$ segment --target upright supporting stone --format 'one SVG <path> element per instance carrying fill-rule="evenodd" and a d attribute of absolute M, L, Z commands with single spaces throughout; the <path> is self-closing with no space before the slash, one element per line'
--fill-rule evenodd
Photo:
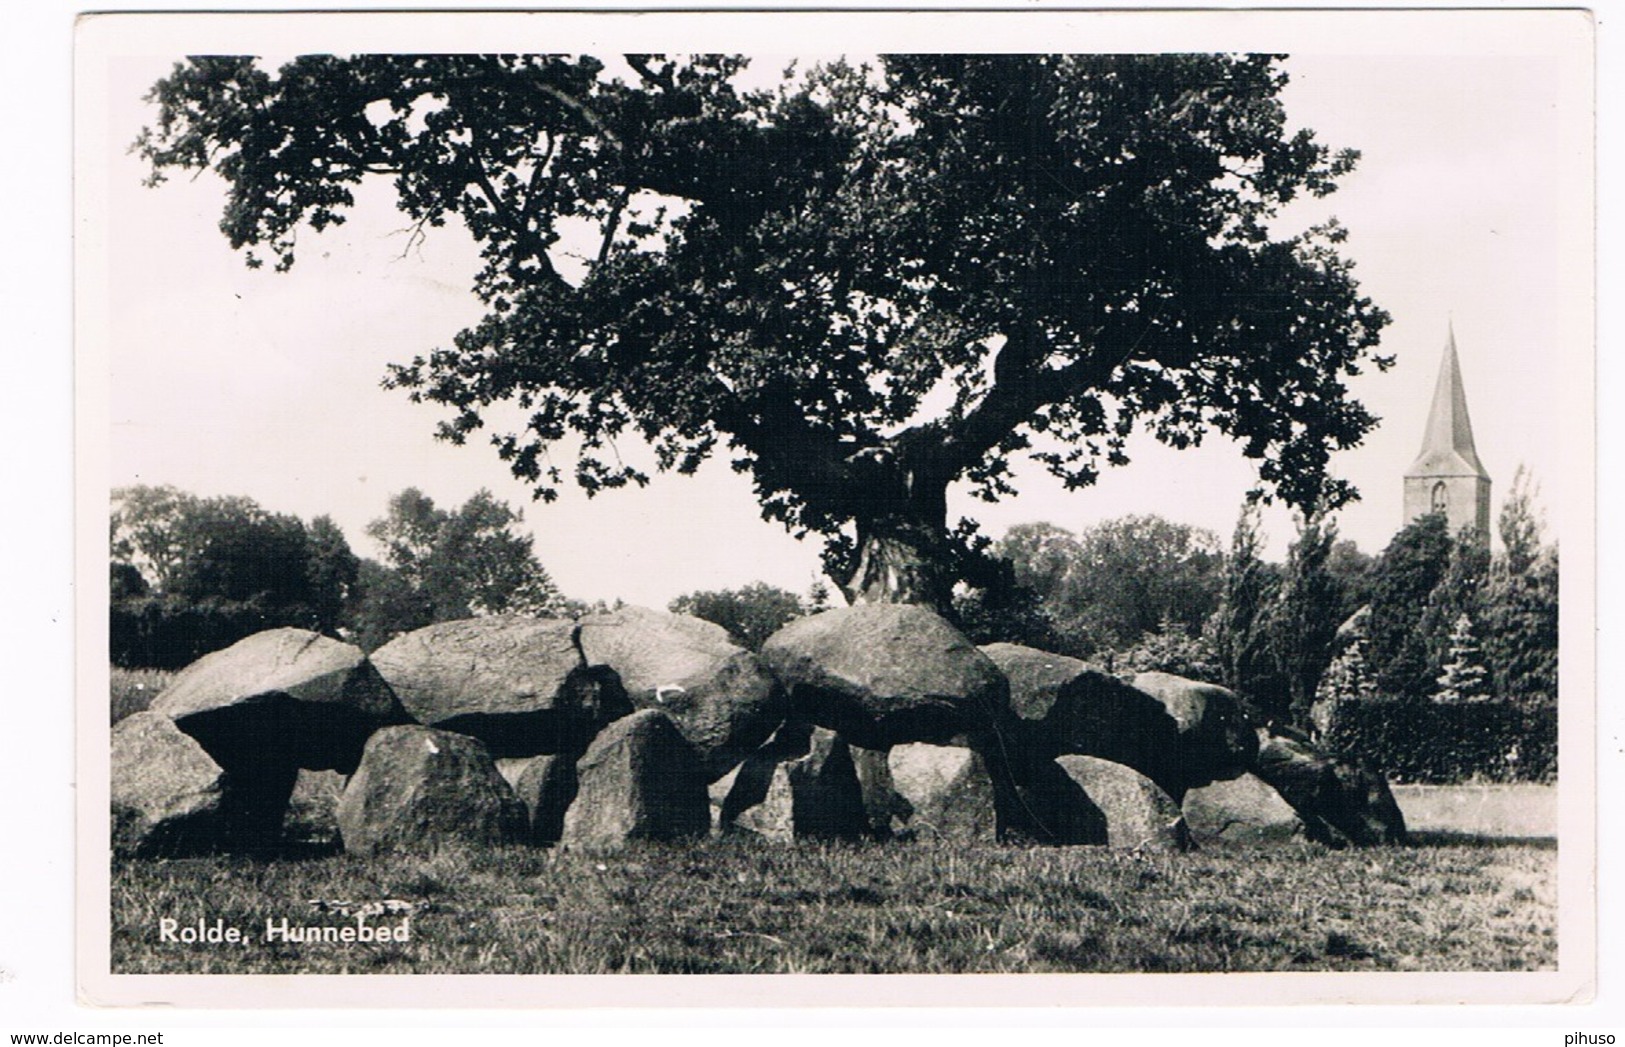
<path fill-rule="evenodd" d="M 1107 846 L 1117 849 L 1186 851 L 1192 847 L 1191 835 L 1180 808 L 1165 792 L 1147 777 L 1127 766 L 1088 756 L 1067 755 L 1055 761 L 1069 777 L 1076 782 L 1104 817 Z"/>
<path fill-rule="evenodd" d="M 1000 838 L 999 805 L 992 776 L 982 756 L 968 748 L 922 744 L 897 745 L 889 753 L 890 774 L 895 791 L 907 801 L 912 813 L 901 830 L 912 836 L 993 844 Z"/>
<path fill-rule="evenodd" d="M 1309 838 L 1335 847 L 1403 843 L 1406 838 L 1405 820 L 1384 778 L 1369 769 L 1342 761 L 1322 751 L 1304 738 L 1261 733 L 1264 743 L 1259 754 L 1257 776 L 1274 788 L 1298 812 Z"/>
<path fill-rule="evenodd" d="M 122 857 L 168 857 L 205 852 L 221 846 L 223 827 L 222 805 L 224 773 L 197 742 L 179 730 L 166 715 L 140 711 L 120 721 L 112 730 L 110 781 L 113 853 Z"/>
<path fill-rule="evenodd" d="M 482 742 L 467 736 L 415 725 L 383 729 L 370 738 L 360 764 L 340 799 L 338 821 L 346 852 L 365 855 L 388 851 L 421 853 L 447 843 L 482 846 L 521 842 L 526 834 L 526 810 L 496 768 Z"/>
<path fill-rule="evenodd" d="M 1252 773 L 1225 782 L 1216 782 L 1185 793 L 1185 821 L 1198 841 L 1209 839 L 1256 841 L 1289 840 L 1303 831 L 1303 823 L 1290 805 L 1267 782 Z"/>
<path fill-rule="evenodd" d="M 567 754 L 550 754 L 532 758 L 514 782 L 515 792 L 527 810 L 530 842 L 539 846 L 550 846 L 561 839 L 566 814 L 577 794 L 578 784 L 575 760 Z"/>
<path fill-rule="evenodd" d="M 784 766 L 791 792 L 795 836 L 804 838 L 858 840 L 865 836 L 868 824 L 862 791 L 848 745 L 831 731 L 819 729 L 813 733 L 808 754 Z"/>
<path fill-rule="evenodd" d="M 849 746 L 850 752 L 861 791 L 869 833 L 877 839 L 888 839 L 893 835 L 894 825 L 907 824 L 914 812 L 912 805 L 897 791 L 891 772 L 888 751 Z"/>
<path fill-rule="evenodd" d="M 643 710 L 615 722 L 601 732 L 577 763 L 578 791 L 563 823 L 561 842 L 566 847 L 586 849 L 613 849 L 635 840 L 672 840 L 706 835 L 710 824 L 707 774 L 700 759 L 670 718 L 658 710 Z"/>

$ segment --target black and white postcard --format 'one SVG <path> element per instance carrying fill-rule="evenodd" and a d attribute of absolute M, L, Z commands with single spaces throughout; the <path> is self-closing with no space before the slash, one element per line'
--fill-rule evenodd
<path fill-rule="evenodd" d="M 761 1006 L 1546 1003 L 1587 999 L 1596 986 L 1594 24 L 1585 11 L 1029 12 L 96 14 L 76 27 L 79 988 L 87 1003 L 203 1006 Z"/>

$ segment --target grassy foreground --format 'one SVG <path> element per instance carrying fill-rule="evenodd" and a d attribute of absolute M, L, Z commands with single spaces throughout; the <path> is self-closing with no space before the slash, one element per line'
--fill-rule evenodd
<path fill-rule="evenodd" d="M 862 846 L 776 845 L 725 837 L 683 846 L 649 846 L 609 855 L 517 849 L 364 859 L 340 855 L 274 862 L 224 858 L 124 863 L 113 870 L 112 959 L 115 973 L 767 973 L 1490 970 L 1554 969 L 1556 962 L 1555 846 L 1523 842 L 1427 842 L 1408 848 L 1335 852 L 1307 843 L 1256 845 L 1213 843 L 1190 855 L 1140 855 L 1097 848 L 1035 849 L 917 843 Z M 265 942 L 266 920 L 354 926 L 355 920 L 313 909 L 310 899 L 412 902 L 408 943 Z M 243 928 L 242 945 L 160 942 L 159 919 Z"/>

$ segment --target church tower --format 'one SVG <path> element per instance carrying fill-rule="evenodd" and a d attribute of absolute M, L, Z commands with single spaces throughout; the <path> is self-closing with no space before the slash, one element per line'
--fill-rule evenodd
<path fill-rule="evenodd" d="M 1482 542 L 1489 544 L 1491 478 L 1476 453 L 1452 326 L 1444 351 L 1421 451 L 1404 476 L 1404 516 L 1407 523 L 1431 512 L 1444 512 L 1452 536 L 1469 527 L 1476 528 Z"/>

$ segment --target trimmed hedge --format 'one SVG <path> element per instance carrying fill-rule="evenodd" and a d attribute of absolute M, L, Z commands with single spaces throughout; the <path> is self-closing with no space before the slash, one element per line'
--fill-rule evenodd
<path fill-rule="evenodd" d="M 1345 700 L 1336 705 L 1324 743 L 1331 750 L 1380 770 L 1396 783 L 1451 784 L 1468 780 L 1552 782 L 1557 775 L 1557 717 L 1554 705 L 1528 706 L 1500 701 L 1445 703 L 1423 700 L 1378 698 Z M 1515 746 L 1516 759 L 1508 759 Z"/>
<path fill-rule="evenodd" d="M 268 607 L 260 600 L 235 601 L 211 598 L 194 602 L 171 596 L 138 596 L 116 601 L 110 607 L 110 662 L 120 668 L 180 669 L 207 653 L 221 649 L 262 630 L 291 625 L 309 628 L 312 614 L 304 607 Z"/>

